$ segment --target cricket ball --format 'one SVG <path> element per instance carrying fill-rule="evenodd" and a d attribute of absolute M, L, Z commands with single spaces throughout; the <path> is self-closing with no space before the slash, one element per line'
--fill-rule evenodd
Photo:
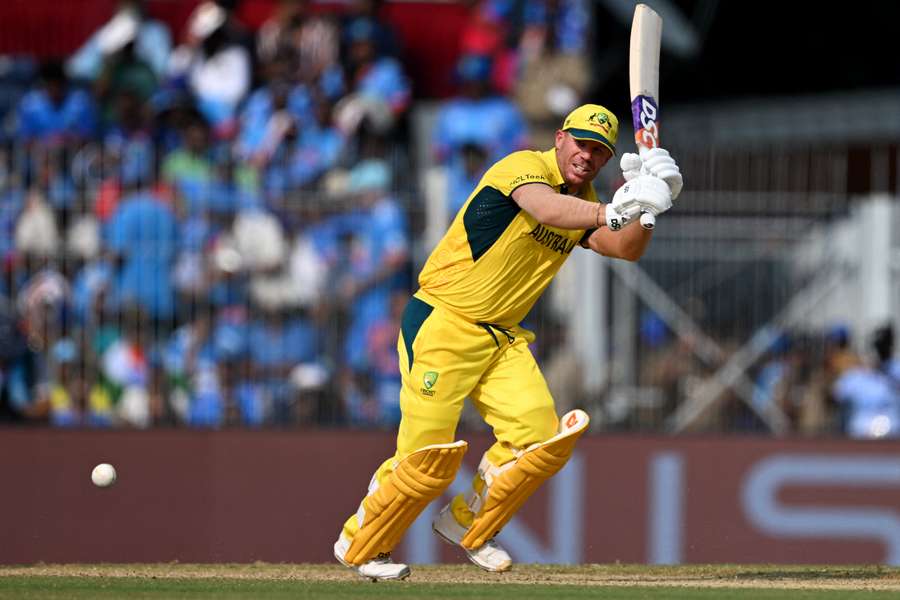
<path fill-rule="evenodd" d="M 115 483 L 117 476 L 116 469 L 110 464 L 106 463 L 102 463 L 95 466 L 91 474 L 92 482 L 97 486 L 103 488 L 109 487 Z"/>

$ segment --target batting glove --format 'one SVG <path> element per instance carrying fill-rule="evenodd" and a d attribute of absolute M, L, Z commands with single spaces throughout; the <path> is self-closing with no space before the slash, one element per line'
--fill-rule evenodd
<path fill-rule="evenodd" d="M 607 207 L 607 218 L 609 223 L 610 208 L 614 209 L 621 217 L 626 217 L 630 220 L 635 218 L 645 211 L 657 216 L 665 212 L 672 207 L 671 194 L 668 184 L 662 180 L 652 175 L 641 175 L 627 182 L 615 192 L 612 203 Z"/>
<path fill-rule="evenodd" d="M 640 217 L 641 213 L 641 207 L 636 203 L 630 206 L 617 208 L 613 203 L 605 205 L 606 226 L 613 231 L 618 231 L 634 220 Z"/>
<path fill-rule="evenodd" d="M 641 175 L 641 169 L 643 162 L 640 156 L 634 153 L 624 153 L 620 160 L 620 167 L 626 182 L 631 180 Z"/>
<path fill-rule="evenodd" d="M 640 158 L 642 161 L 642 165 L 641 169 L 644 174 L 649 174 L 665 181 L 668 185 L 671 192 L 671 200 L 675 200 L 681 192 L 683 185 L 683 179 L 678 166 L 667 150 L 660 148 L 654 148 L 650 149 L 640 148 Z"/>

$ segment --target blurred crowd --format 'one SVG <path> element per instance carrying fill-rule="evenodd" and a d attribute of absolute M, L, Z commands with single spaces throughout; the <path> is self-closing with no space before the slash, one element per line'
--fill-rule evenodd
<path fill-rule="evenodd" d="M 562 116 L 587 97 L 602 75 L 591 60 L 602 50 L 591 37 L 592 5 L 586 0 L 479 0 L 466 2 L 457 59 L 447 74 L 455 93 L 434 103 L 424 140 L 414 132 L 410 109 L 420 97 L 400 38 L 378 0 L 353 0 L 328 9 L 306 0 L 273 0 L 271 15 L 253 31 L 236 18 L 237 0 L 199 1 L 180 32 L 149 16 L 144 1 L 124 0 L 72 55 L 39 62 L 27 55 L 0 58 L 0 421 L 81 427 L 348 425 L 391 428 L 399 420 L 399 376 L 396 348 L 400 317 L 413 282 L 425 207 L 418 177 L 425 167 L 439 167 L 448 217 L 456 213 L 491 162 L 516 149 L 549 147 Z M 875 438 L 900 436 L 900 365 L 894 357 L 893 329 L 853 333 L 844 325 L 817 332 L 781 331 L 750 366 L 742 395 L 730 387 L 708 394 L 738 344 L 718 339 L 719 354 L 700 351 L 700 341 L 674 335 L 656 315 L 646 313 L 637 327 L 638 387 L 615 385 L 590 398 L 583 388 L 584 370 L 561 315 L 542 301 L 525 325 L 539 332 L 535 352 L 562 411 L 573 406 L 591 407 L 605 429 L 664 430 L 688 399 L 707 394 L 709 401 L 686 429 L 697 431 L 769 431 L 766 416 L 777 415 L 787 432 Z M 464 417 L 463 426 L 480 426 L 481 419 Z"/>
<path fill-rule="evenodd" d="M 900 361 L 896 357 L 895 331 L 892 324 L 883 325 L 854 339 L 851 327 L 837 323 L 823 331 L 771 331 L 765 349 L 746 371 L 750 393 L 743 397 L 736 390 L 737 386 L 724 387 L 707 397 L 711 400 L 683 430 L 688 431 L 724 431 L 767 432 L 772 430 L 769 419 L 781 424 L 783 434 L 816 435 L 843 435 L 860 439 L 900 438 Z M 729 377 L 723 368 L 739 349 L 734 344 L 722 343 L 723 351 L 717 362 L 703 363 L 698 340 L 687 337 L 676 338 L 657 315 L 648 312 L 641 320 L 642 361 L 639 378 L 643 386 L 643 402 L 623 420 L 631 419 L 625 426 L 643 429 L 656 429 L 672 425 L 672 418 L 688 398 L 706 395 L 702 390 L 716 377 Z"/>
<path fill-rule="evenodd" d="M 58 426 L 141 427 L 163 424 L 205 427 L 316 424 L 391 426 L 399 419 L 396 343 L 400 314 L 413 283 L 412 246 L 420 209 L 413 171 L 423 162 L 446 167 L 448 205 L 455 212 L 490 163 L 505 153 L 532 145 L 548 146 L 560 117 L 577 104 L 587 90 L 588 4 L 586 0 L 487 0 L 471 3 L 452 80 L 459 93 L 439 103 L 429 148 L 412 150 L 409 114 L 416 86 L 404 64 L 402 44 L 376 0 L 352 0 L 333 13 L 304 0 L 279 0 L 263 26 L 252 32 L 235 17 L 237 1 L 200 1 L 179 33 L 149 16 L 143 1 L 124 0 L 71 56 L 39 63 L 26 55 L 0 58 L 0 259 L 0 421 L 51 423 Z"/>

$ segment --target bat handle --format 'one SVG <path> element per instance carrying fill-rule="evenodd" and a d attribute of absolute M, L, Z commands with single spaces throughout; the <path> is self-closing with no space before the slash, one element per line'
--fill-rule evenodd
<path fill-rule="evenodd" d="M 640 223 L 643 228 L 648 230 L 652 230 L 655 226 L 656 221 L 655 216 L 651 213 L 647 211 L 642 211 L 640 219 Z"/>

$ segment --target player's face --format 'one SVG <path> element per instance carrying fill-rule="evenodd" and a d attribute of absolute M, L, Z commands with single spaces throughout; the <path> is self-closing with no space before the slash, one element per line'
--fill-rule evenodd
<path fill-rule="evenodd" d="M 612 155 L 611 151 L 601 143 L 591 140 L 580 140 L 563 131 L 557 131 L 556 139 L 557 161 L 562 175 L 567 184 L 579 189 L 583 184 L 591 182 L 596 176 L 600 169 L 608 162 Z"/>

